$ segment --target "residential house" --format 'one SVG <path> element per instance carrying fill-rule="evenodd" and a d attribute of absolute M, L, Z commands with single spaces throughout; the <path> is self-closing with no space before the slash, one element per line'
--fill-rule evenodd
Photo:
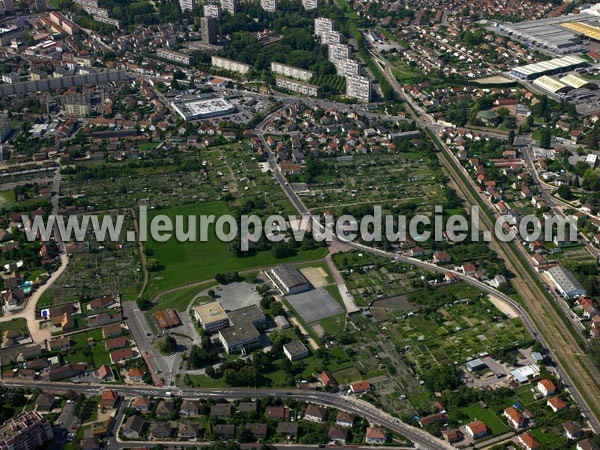
<path fill-rule="evenodd" d="M 465 430 L 470 437 L 476 439 L 483 437 L 487 435 L 487 428 L 485 424 L 480 420 L 476 420 L 467 424 L 465 427 Z"/>
<path fill-rule="evenodd" d="M 370 444 L 383 444 L 387 441 L 387 436 L 384 429 L 380 428 L 368 427 L 366 430 L 365 439 L 365 443 Z"/>
<path fill-rule="evenodd" d="M 279 422 L 277 426 L 277 434 L 285 436 L 289 439 L 295 438 L 298 433 L 298 422 Z"/>
<path fill-rule="evenodd" d="M 132 401 L 131 402 L 130 406 L 138 411 L 142 412 L 146 412 L 150 410 L 151 400 L 149 397 L 134 397 Z"/>
<path fill-rule="evenodd" d="M 289 408 L 280 406 L 268 406 L 266 409 L 266 417 L 272 420 L 276 420 L 289 421 L 291 418 L 291 411 Z"/>
<path fill-rule="evenodd" d="M 545 397 L 552 395 L 556 392 L 556 388 L 552 381 L 545 379 L 541 380 L 537 383 L 537 390 Z"/>
<path fill-rule="evenodd" d="M 348 428 L 352 428 L 355 418 L 355 416 L 346 412 L 342 411 L 339 411 L 336 417 L 336 425 L 340 427 Z"/>
<path fill-rule="evenodd" d="M 333 375 L 329 371 L 325 370 L 326 371 L 321 372 L 318 377 L 320 382 L 323 386 L 324 387 L 328 386 L 333 387 L 337 387 L 338 385 L 337 381 L 336 380 Z"/>
<path fill-rule="evenodd" d="M 55 404 L 55 396 L 43 393 L 40 393 L 36 399 L 35 406 L 37 411 L 48 412 L 52 410 Z"/>
<path fill-rule="evenodd" d="M 505 409 L 502 415 L 507 418 L 509 425 L 513 428 L 518 429 L 523 427 L 525 423 L 525 420 L 522 414 L 515 409 L 515 408 L 511 406 Z"/>
<path fill-rule="evenodd" d="M 161 418 L 165 418 L 169 417 L 172 413 L 174 409 L 174 405 L 172 401 L 162 400 L 161 400 L 157 406 L 155 413 L 157 417 Z"/>
<path fill-rule="evenodd" d="M 115 405 L 118 399 L 118 395 L 116 391 L 110 390 L 105 390 L 102 394 L 99 403 L 99 407 L 101 408 L 110 409 L 114 408 Z"/>
<path fill-rule="evenodd" d="M 131 415 L 125 422 L 121 428 L 121 433 L 122 431 L 124 437 L 130 439 L 138 439 L 141 437 L 144 424 L 143 419 L 138 415 Z"/>
<path fill-rule="evenodd" d="M 522 433 L 522 434 L 518 436 L 518 441 L 521 446 L 526 450 L 535 450 L 539 448 L 540 448 L 540 444 L 528 433 Z"/>
<path fill-rule="evenodd" d="M 197 440 L 199 432 L 200 429 L 198 425 L 194 423 L 189 423 L 181 422 L 178 427 L 178 431 L 177 435 L 179 439 L 190 440 Z"/>
<path fill-rule="evenodd" d="M 331 426 L 328 431 L 328 440 L 338 445 L 345 445 L 348 433 L 347 429 L 342 429 Z"/>
<path fill-rule="evenodd" d="M 145 373 L 146 372 L 141 369 L 137 368 L 132 368 L 127 372 L 127 376 L 131 382 L 138 383 L 143 382 L 144 377 Z"/>
<path fill-rule="evenodd" d="M 463 436 L 459 429 L 449 429 L 451 430 L 446 430 L 442 431 L 442 435 L 445 440 L 449 443 L 454 443 L 459 441 L 463 439 Z"/>
<path fill-rule="evenodd" d="M 221 424 L 216 426 L 216 434 L 218 439 L 221 440 L 230 440 L 235 438 L 235 425 L 230 424 L 224 425 Z"/>
<path fill-rule="evenodd" d="M 166 439 L 170 437 L 172 427 L 170 422 L 153 422 L 150 429 L 150 434 L 153 439 L 158 439 L 162 440 Z"/>
<path fill-rule="evenodd" d="M 200 400 L 187 399 L 183 399 L 180 409 L 180 416 L 195 417 L 199 415 Z"/>
<path fill-rule="evenodd" d="M 312 404 L 307 406 L 304 415 L 304 419 L 313 422 L 322 423 L 325 419 L 327 415 L 327 409 Z"/>
<path fill-rule="evenodd" d="M 571 421 L 567 421 L 562 423 L 562 426 L 565 432 L 565 434 L 567 438 L 572 440 L 580 437 L 583 435 L 583 431 L 581 427 L 577 424 Z"/>
<path fill-rule="evenodd" d="M 576 449 L 579 450 L 600 450 L 600 447 L 595 444 L 589 439 L 585 439 L 578 442 L 577 441 Z"/>
<path fill-rule="evenodd" d="M 237 408 L 239 413 L 245 414 L 250 413 L 256 412 L 257 408 L 257 406 L 256 402 L 248 401 L 243 401 L 241 402 L 240 402 Z"/>
<path fill-rule="evenodd" d="M 371 390 L 371 386 L 369 382 L 367 381 L 361 381 L 353 383 L 350 386 L 350 391 L 354 394 L 360 394 L 365 392 L 369 392 Z"/>
<path fill-rule="evenodd" d="M 229 417 L 231 414 L 231 404 L 227 403 L 223 403 L 225 404 L 218 404 L 211 406 L 210 411 L 210 416 L 217 417 Z"/>
<path fill-rule="evenodd" d="M 245 428 L 257 441 L 263 439 L 265 439 L 267 434 L 267 424 L 263 423 L 248 423 Z"/>
<path fill-rule="evenodd" d="M 567 405 L 563 400 L 558 397 L 552 397 L 547 400 L 547 406 L 549 406 L 555 413 L 560 411 L 566 408 L 568 406 Z"/>
<path fill-rule="evenodd" d="M 450 254 L 449 253 L 440 251 L 441 252 L 435 252 L 433 256 L 433 262 L 436 264 L 445 264 L 450 263 L 452 259 Z"/>

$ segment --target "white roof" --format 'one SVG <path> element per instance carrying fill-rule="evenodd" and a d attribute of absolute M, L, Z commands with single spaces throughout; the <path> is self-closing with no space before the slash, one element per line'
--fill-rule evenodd
<path fill-rule="evenodd" d="M 574 65 L 585 63 L 586 61 L 581 58 L 574 56 L 565 56 L 565 57 L 553 59 L 514 68 L 513 70 L 527 76 L 568 67 Z"/>

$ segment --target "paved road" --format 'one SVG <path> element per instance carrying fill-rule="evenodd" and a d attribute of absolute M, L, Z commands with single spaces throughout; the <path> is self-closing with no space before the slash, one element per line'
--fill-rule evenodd
<path fill-rule="evenodd" d="M 314 403 L 355 414 L 368 420 L 373 423 L 387 428 L 406 437 L 412 441 L 429 450 L 447 450 L 454 449 L 451 445 L 439 439 L 420 429 L 404 423 L 367 402 L 355 397 L 332 393 L 291 389 L 254 389 L 240 388 L 218 389 L 196 388 L 181 388 L 178 393 L 181 397 L 202 399 L 211 398 L 223 398 L 233 400 L 247 398 L 259 399 L 271 396 L 276 396 Z M 68 383 L 31 382 L 20 381 L 4 383 L 8 387 L 30 388 L 32 384 L 41 389 L 52 389 L 63 388 L 89 395 L 96 395 L 104 387 L 100 385 L 75 385 Z M 110 387 L 126 398 L 141 395 L 164 396 L 166 392 L 173 388 L 149 388 L 115 385 Z"/>

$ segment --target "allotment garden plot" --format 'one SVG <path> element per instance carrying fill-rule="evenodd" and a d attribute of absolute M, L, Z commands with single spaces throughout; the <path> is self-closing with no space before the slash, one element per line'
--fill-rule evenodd
<path fill-rule="evenodd" d="M 345 207 L 353 207 L 376 204 L 380 204 L 389 207 L 407 205 L 414 205 L 419 210 L 428 211 L 433 210 L 433 205 L 441 203 L 443 196 L 443 174 L 433 153 L 420 152 L 416 148 L 412 153 L 382 153 L 348 156 L 337 158 L 321 158 L 317 161 L 320 166 L 318 173 L 309 184 L 310 191 L 303 199 L 307 207 L 314 208 L 315 213 L 330 210 L 337 212 Z"/>

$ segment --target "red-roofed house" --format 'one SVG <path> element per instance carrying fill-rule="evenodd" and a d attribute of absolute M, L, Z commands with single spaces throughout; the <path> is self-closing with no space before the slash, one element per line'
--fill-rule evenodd
<path fill-rule="evenodd" d="M 550 380 L 544 379 L 539 381 L 537 385 L 537 389 L 544 397 L 552 395 L 555 393 L 556 389 L 555 385 Z"/>
<path fill-rule="evenodd" d="M 487 428 L 485 424 L 480 420 L 476 420 L 467 424 L 465 427 L 465 430 L 470 437 L 476 439 L 483 437 L 487 435 Z"/>
<path fill-rule="evenodd" d="M 515 409 L 512 405 L 511 407 L 504 409 L 503 416 L 507 418 L 509 425 L 516 429 L 520 428 L 524 426 L 525 420 L 522 414 Z"/>
<path fill-rule="evenodd" d="M 351 392 L 355 394 L 358 394 L 370 391 L 371 387 L 370 383 L 367 381 L 360 381 L 351 384 L 350 387 Z"/>
<path fill-rule="evenodd" d="M 567 407 L 567 404 L 562 400 L 558 397 L 553 397 L 547 400 L 547 406 L 549 406 L 555 413 L 562 410 Z"/>
<path fill-rule="evenodd" d="M 540 446 L 539 442 L 538 442 L 528 433 L 524 433 L 518 436 L 518 440 L 520 445 L 527 450 L 535 450 L 539 448 Z"/>

